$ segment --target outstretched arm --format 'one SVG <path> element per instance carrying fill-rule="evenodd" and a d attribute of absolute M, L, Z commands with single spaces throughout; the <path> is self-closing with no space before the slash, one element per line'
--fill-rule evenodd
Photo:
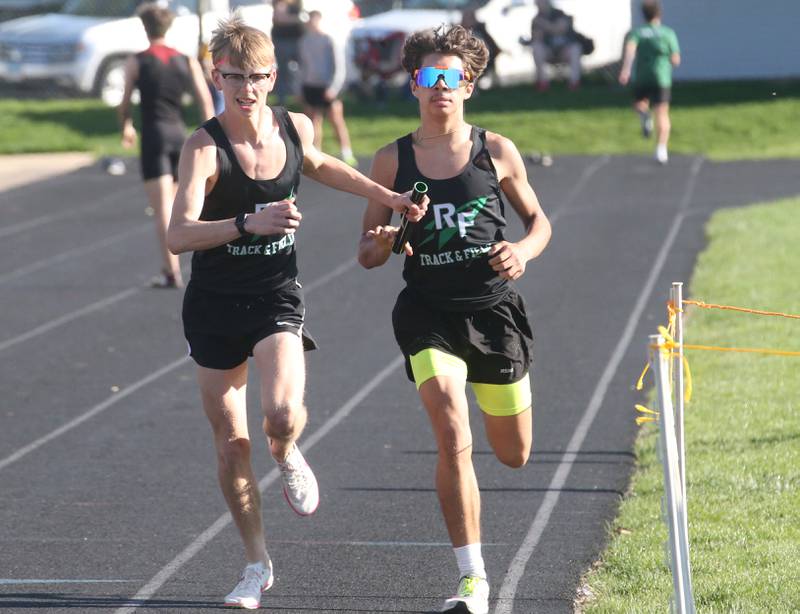
<path fill-rule="evenodd" d="M 390 258 L 392 244 L 398 228 L 390 225 L 392 212 L 380 203 L 370 200 L 365 211 L 362 224 L 362 234 L 358 249 L 358 261 L 364 268 L 371 268 L 383 265 Z M 393 186 L 397 171 L 397 146 L 393 143 L 378 151 L 374 158 L 370 175 L 373 180 L 386 187 Z M 405 247 L 407 255 L 411 255 L 411 248 L 407 242 Z"/>
<path fill-rule="evenodd" d="M 515 243 L 504 241 L 492 246 L 489 263 L 500 276 L 507 279 L 518 279 L 524 272 L 528 261 L 540 255 L 547 245 L 551 236 L 551 225 L 540 205 L 535 193 L 528 181 L 527 174 L 522 158 L 514 144 L 508 139 L 497 134 L 487 133 L 487 144 L 498 174 L 501 190 L 526 227 L 526 234 L 521 240 Z"/>
<path fill-rule="evenodd" d="M 291 118 L 298 132 L 303 146 L 304 160 L 303 170 L 304 174 L 330 187 L 366 198 L 399 213 L 405 214 L 413 223 L 421 219 L 427 208 L 427 198 L 419 205 L 413 203 L 409 198 L 410 192 L 402 195 L 395 192 L 384 185 L 377 183 L 342 161 L 319 151 L 313 144 L 313 127 L 309 118 L 303 114 L 291 113 Z"/>

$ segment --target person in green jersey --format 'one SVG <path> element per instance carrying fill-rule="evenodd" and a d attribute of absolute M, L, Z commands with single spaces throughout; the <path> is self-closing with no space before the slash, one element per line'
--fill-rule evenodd
<path fill-rule="evenodd" d="M 672 70 L 680 64 L 680 51 L 677 37 L 674 31 L 661 23 L 661 6 L 659 0 L 643 0 L 642 11 L 646 25 L 633 29 L 627 36 L 619 81 L 623 86 L 629 83 L 635 59 L 635 68 L 633 72 L 634 94 L 634 108 L 640 117 L 643 136 L 648 139 L 653 129 L 653 113 L 655 117 L 655 125 L 657 141 L 655 157 L 660 164 L 668 163 L 668 143 L 671 126 L 669 115 L 669 106 L 671 98 Z"/>

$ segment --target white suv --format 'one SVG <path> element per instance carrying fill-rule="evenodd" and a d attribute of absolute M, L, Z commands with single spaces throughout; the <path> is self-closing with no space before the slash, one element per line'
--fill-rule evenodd
<path fill-rule="evenodd" d="M 135 12 L 142 0 L 68 0 L 60 13 L 25 17 L 0 24 L 0 79 L 11 82 L 34 81 L 48 81 L 86 93 L 100 96 L 106 103 L 113 106 L 119 104 L 122 95 L 124 62 L 127 55 L 147 49 L 148 42 L 143 28 Z M 196 12 L 199 0 L 161 0 L 177 14 L 167 36 L 167 43 L 188 55 L 196 56 L 200 37 L 200 20 Z M 202 37 L 206 42 L 219 20 L 241 4 L 240 13 L 248 23 L 268 33 L 271 29 L 272 7 L 266 2 L 253 3 L 222 0 L 204 0 L 209 10 L 202 15 Z"/>

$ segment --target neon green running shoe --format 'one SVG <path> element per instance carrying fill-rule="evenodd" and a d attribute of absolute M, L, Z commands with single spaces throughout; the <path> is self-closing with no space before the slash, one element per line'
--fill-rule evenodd
<path fill-rule="evenodd" d="M 474 576 L 464 576 L 460 580 L 456 595 L 446 600 L 441 612 L 471 614 L 488 614 L 489 610 L 489 584 L 485 578 Z"/>

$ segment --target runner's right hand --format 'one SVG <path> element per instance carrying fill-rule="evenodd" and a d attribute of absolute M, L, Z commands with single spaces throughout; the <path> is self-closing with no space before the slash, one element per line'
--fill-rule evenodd
<path fill-rule="evenodd" d="M 373 240 L 377 247 L 381 251 L 390 252 L 396 235 L 399 231 L 399 227 L 389 226 L 379 226 L 366 232 L 364 236 Z M 410 257 L 414 254 L 409 242 L 406 242 L 404 246 L 405 253 Z"/>

